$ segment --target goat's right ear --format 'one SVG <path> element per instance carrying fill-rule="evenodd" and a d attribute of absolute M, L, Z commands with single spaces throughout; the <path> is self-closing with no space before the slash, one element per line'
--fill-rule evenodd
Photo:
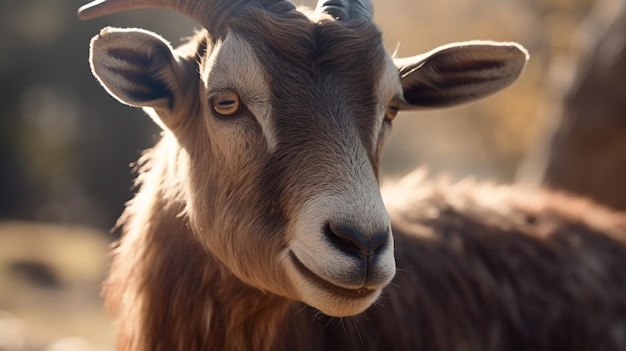
<path fill-rule="evenodd" d="M 93 38 L 91 42 L 90 61 L 92 72 L 110 94 L 124 104 L 137 107 L 151 107 L 157 110 L 168 110 L 172 107 L 175 94 L 183 92 L 185 88 L 182 83 L 186 81 L 187 72 L 183 65 L 177 58 L 169 44 L 159 36 L 151 32 L 139 29 L 121 29 L 108 27 L 101 30 L 100 34 Z"/>

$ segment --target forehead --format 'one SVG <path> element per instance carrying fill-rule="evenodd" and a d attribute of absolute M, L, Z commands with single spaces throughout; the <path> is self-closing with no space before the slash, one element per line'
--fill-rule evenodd
<path fill-rule="evenodd" d="M 258 11 L 250 11 L 250 13 L 244 13 L 232 27 L 235 33 L 249 41 L 255 53 L 274 79 L 284 78 L 284 85 L 273 84 L 274 87 L 296 85 L 309 87 L 339 84 L 349 85 L 354 82 L 358 85 L 350 88 L 366 88 L 374 86 L 389 58 L 383 46 L 380 32 L 373 23 L 365 21 L 334 21 L 325 16 L 321 18 L 309 18 L 297 12 L 286 16 L 278 16 Z"/>

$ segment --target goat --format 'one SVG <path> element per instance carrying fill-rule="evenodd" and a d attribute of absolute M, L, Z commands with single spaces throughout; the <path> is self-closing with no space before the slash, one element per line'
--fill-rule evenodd
<path fill-rule="evenodd" d="M 143 108 L 163 129 L 161 140 L 140 159 L 137 183 L 141 186 L 119 221 L 124 233 L 114 249 L 114 260 L 104 288 L 107 307 L 118 319 L 117 350 L 433 350 L 626 350 L 626 220 L 620 215 L 567 195 L 465 182 L 456 185 L 427 180 L 420 171 L 387 188 L 387 208 L 383 204 L 378 177 L 382 149 L 398 110 L 441 107 L 477 100 L 509 85 L 522 73 L 528 54 L 519 44 L 478 41 L 452 44 L 415 57 L 393 58 L 385 51 L 379 30 L 371 21 L 372 5 L 365 0 L 321 1 L 314 10 L 299 9 L 285 0 L 98 0 L 80 8 L 79 15 L 83 20 L 143 6 L 175 9 L 197 20 L 205 28 L 176 50 L 158 35 L 144 30 L 105 28 L 91 41 L 91 71 L 110 94 L 124 104 Z"/>

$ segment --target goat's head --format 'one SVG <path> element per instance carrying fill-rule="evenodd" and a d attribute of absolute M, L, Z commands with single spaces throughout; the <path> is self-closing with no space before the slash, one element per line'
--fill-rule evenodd
<path fill-rule="evenodd" d="M 176 153 L 175 171 L 179 176 L 189 224 L 204 247 L 242 281 L 254 287 L 306 303 L 329 315 L 344 316 L 359 313 L 371 305 L 394 276 L 395 265 L 389 219 L 378 189 L 378 171 L 382 147 L 398 110 L 447 106 L 482 98 L 510 84 L 518 77 L 528 59 L 523 47 L 510 43 L 473 42 L 450 45 L 422 55 L 406 58 L 392 58 L 383 47 L 380 33 L 371 20 L 371 4 L 365 0 L 323 1 L 307 15 L 285 0 L 99 0 L 80 8 L 80 18 L 90 18 L 138 7 L 168 7 L 193 17 L 206 29 L 191 42 L 175 50 L 159 36 L 143 30 L 106 28 L 92 40 L 90 58 L 93 72 L 111 95 L 127 105 L 142 107 L 162 126 Z"/>

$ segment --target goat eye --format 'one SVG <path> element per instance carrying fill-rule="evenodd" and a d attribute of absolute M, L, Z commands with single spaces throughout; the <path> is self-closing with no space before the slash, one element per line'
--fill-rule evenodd
<path fill-rule="evenodd" d="M 232 91 L 223 91 L 225 92 L 220 92 L 212 96 L 210 101 L 212 109 L 218 116 L 223 117 L 228 117 L 232 116 L 236 114 L 240 111 L 241 105 L 240 97 L 236 92 Z"/>
<path fill-rule="evenodd" d="M 385 116 L 386 120 L 391 121 L 393 121 L 398 113 L 399 112 L 399 108 L 398 106 L 394 104 L 390 104 L 387 108 Z"/>

